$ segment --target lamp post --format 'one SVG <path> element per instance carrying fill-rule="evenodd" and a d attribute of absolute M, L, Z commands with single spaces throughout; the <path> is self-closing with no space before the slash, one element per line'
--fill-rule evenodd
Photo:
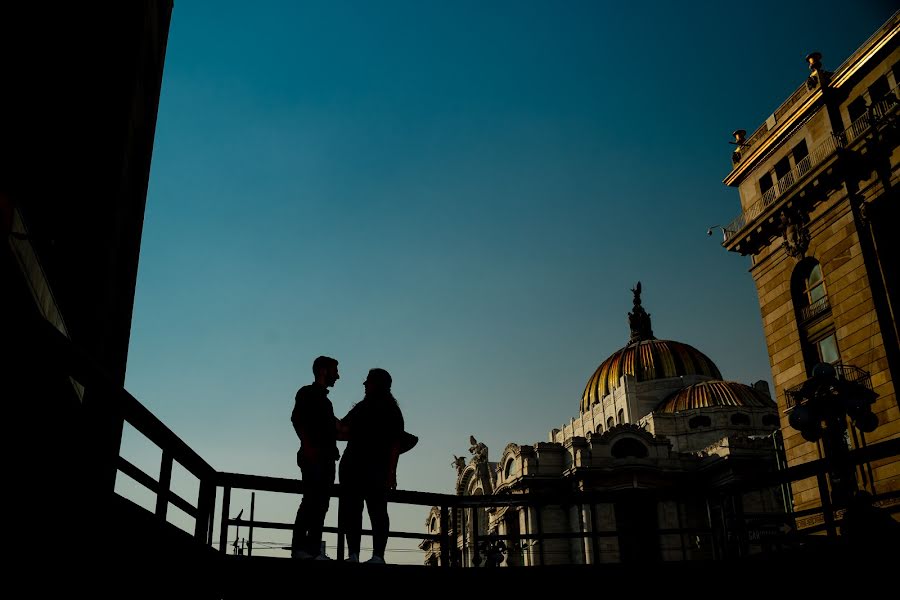
<path fill-rule="evenodd" d="M 864 433 L 871 433 L 878 425 L 878 418 L 870 409 L 877 396 L 872 390 L 869 374 L 863 370 L 849 365 L 821 363 L 815 367 L 811 377 L 803 383 L 786 391 L 790 411 L 789 420 L 791 427 L 799 431 L 804 439 L 811 441 L 821 440 L 825 458 L 829 460 L 829 476 L 831 480 L 831 503 L 845 507 L 858 491 L 854 466 L 848 462 L 847 423 L 849 418 L 855 428 Z"/>

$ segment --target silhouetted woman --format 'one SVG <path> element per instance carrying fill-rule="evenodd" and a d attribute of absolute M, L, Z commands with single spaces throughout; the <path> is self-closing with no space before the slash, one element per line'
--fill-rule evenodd
<path fill-rule="evenodd" d="M 373 533 L 373 554 L 368 563 L 383 564 L 389 529 L 389 518 L 385 491 L 396 488 L 396 468 L 400 450 L 400 441 L 404 428 L 404 420 L 397 402 L 391 393 L 391 375 L 383 369 L 371 369 L 364 384 L 365 398 L 355 405 L 341 422 L 348 440 L 339 468 L 339 480 L 344 494 L 340 500 L 339 517 L 347 538 L 349 561 L 358 563 L 360 550 L 363 502 L 367 508 Z"/>

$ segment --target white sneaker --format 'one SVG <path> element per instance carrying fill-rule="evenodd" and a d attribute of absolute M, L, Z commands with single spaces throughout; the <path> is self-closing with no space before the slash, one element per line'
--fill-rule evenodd
<path fill-rule="evenodd" d="M 319 561 L 326 561 L 333 560 L 327 554 L 321 553 L 314 558 L 314 560 Z"/>
<path fill-rule="evenodd" d="M 365 561 L 368 564 L 386 564 L 384 558 L 376 555 L 373 555 L 369 560 Z"/>
<path fill-rule="evenodd" d="M 359 557 L 358 553 L 350 553 L 347 559 L 347 562 L 354 563 L 359 563 Z"/>

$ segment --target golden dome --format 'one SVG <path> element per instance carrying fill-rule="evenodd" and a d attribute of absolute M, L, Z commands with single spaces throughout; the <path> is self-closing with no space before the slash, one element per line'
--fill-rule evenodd
<path fill-rule="evenodd" d="M 705 376 L 714 379 L 721 379 L 721 374 L 715 364 L 704 354 L 690 345 L 674 341 L 654 339 L 639 340 L 629 344 L 603 361 L 588 381 L 581 402 L 581 411 L 584 412 L 618 387 L 620 379 L 623 375 L 633 376 L 638 382 L 666 378 L 693 375 Z"/>
<path fill-rule="evenodd" d="M 702 408 L 736 406 L 734 407 L 753 407 L 776 408 L 774 401 L 766 394 L 750 386 L 736 382 L 715 380 L 702 382 L 688 386 L 674 393 L 660 403 L 655 412 L 670 414 L 688 410 Z"/>

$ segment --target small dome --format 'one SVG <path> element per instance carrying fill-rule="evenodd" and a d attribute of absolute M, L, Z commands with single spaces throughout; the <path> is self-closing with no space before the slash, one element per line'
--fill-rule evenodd
<path fill-rule="evenodd" d="M 619 350 L 602 362 L 589 380 L 583 394 L 581 405 L 582 413 L 601 400 L 619 386 L 620 378 L 624 375 L 633 376 L 639 382 L 673 377 L 693 375 L 705 376 L 714 379 L 721 379 L 721 373 L 715 364 L 704 354 L 690 345 L 670 340 L 644 339 L 630 344 Z"/>
<path fill-rule="evenodd" d="M 750 386 L 736 382 L 716 380 L 702 382 L 688 386 L 674 393 L 660 403 L 654 412 L 658 413 L 671 414 L 694 409 L 717 407 L 749 407 L 776 408 L 774 401 L 766 394 Z"/>

